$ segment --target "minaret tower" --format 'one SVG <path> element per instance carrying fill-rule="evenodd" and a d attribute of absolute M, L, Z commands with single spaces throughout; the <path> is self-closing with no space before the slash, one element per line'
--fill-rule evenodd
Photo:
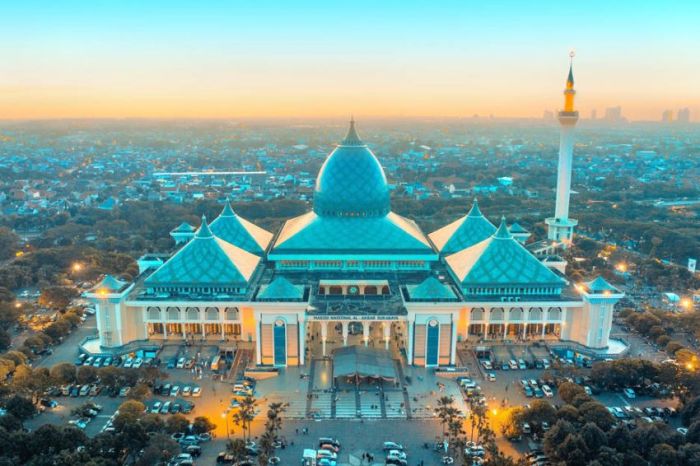
<path fill-rule="evenodd" d="M 548 238 L 564 249 L 569 246 L 573 237 L 573 231 L 578 222 L 569 218 L 569 206 L 571 186 L 572 164 L 574 137 L 574 129 L 579 117 L 578 111 L 574 110 L 574 98 L 575 94 L 572 64 L 574 55 L 573 50 L 570 54 L 570 68 L 564 92 L 564 109 L 557 114 L 561 126 L 556 196 L 555 216 L 545 220 L 548 227 Z"/>

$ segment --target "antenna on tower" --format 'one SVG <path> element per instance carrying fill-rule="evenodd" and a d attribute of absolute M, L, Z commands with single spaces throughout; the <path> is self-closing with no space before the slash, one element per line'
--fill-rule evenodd
<path fill-rule="evenodd" d="M 573 60 L 574 56 L 575 58 L 576 52 L 575 54 L 575 49 L 572 48 L 569 53 L 570 60 L 570 64 L 572 64 Z"/>

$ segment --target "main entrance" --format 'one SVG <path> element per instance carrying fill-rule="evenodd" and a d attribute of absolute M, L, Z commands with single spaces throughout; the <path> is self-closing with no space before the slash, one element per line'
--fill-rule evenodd
<path fill-rule="evenodd" d="M 358 319 L 348 315 L 348 319 L 342 319 L 334 316 L 333 320 L 324 320 L 320 319 L 307 321 L 306 328 L 306 347 L 312 359 L 330 356 L 334 349 L 352 346 L 363 346 L 371 348 L 390 350 L 395 357 L 400 357 L 406 346 L 406 322 L 401 320 L 374 320 Z"/>

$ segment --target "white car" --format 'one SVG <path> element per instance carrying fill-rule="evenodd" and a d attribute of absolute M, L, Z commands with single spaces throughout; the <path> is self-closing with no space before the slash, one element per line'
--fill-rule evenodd
<path fill-rule="evenodd" d="M 394 442 L 388 441 L 387 441 L 383 443 L 383 450 L 386 451 L 396 450 L 403 451 L 404 447 L 400 444 Z"/>
<path fill-rule="evenodd" d="M 631 388 L 625 388 L 623 391 L 624 394 L 627 398 L 632 399 L 636 398 L 636 394 L 634 390 Z"/>
<path fill-rule="evenodd" d="M 329 450 L 324 449 L 321 449 L 317 450 L 317 458 L 326 458 L 334 460 L 337 460 L 337 455 L 336 453 Z"/>
<path fill-rule="evenodd" d="M 134 360 L 130 357 L 126 359 L 123 365 L 124 368 L 130 368 L 133 366 Z"/>
<path fill-rule="evenodd" d="M 554 395 L 552 389 L 547 385 L 542 385 L 542 387 L 541 388 L 546 398 L 552 398 Z"/>
<path fill-rule="evenodd" d="M 191 395 L 193 397 L 200 397 L 202 392 L 201 387 L 197 386 L 195 386 L 192 388 Z"/>
<path fill-rule="evenodd" d="M 497 381 L 496 380 L 496 375 L 494 372 L 491 372 L 487 373 L 487 380 L 493 382 Z"/>
<path fill-rule="evenodd" d="M 143 360 L 140 358 L 136 358 L 138 359 L 135 359 L 132 365 L 133 368 L 137 368 L 137 369 L 141 367 L 143 363 Z"/>
<path fill-rule="evenodd" d="M 508 362 L 509 368 L 513 370 L 517 370 L 518 369 L 518 365 L 516 361 L 515 360 L 511 360 Z"/>
<path fill-rule="evenodd" d="M 176 367 L 179 369 L 184 368 L 185 363 L 185 359 L 186 358 L 182 357 L 178 359 Z"/>
<path fill-rule="evenodd" d="M 393 459 L 406 460 L 407 456 L 405 452 L 401 450 L 390 450 L 387 454 L 387 459 Z"/>

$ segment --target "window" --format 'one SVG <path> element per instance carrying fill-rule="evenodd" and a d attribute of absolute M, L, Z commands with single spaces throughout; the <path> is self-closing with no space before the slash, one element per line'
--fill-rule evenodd
<path fill-rule="evenodd" d="M 275 321 L 274 328 L 274 363 L 277 367 L 277 365 L 286 365 L 286 325 L 284 321 L 280 319 Z"/>
<path fill-rule="evenodd" d="M 432 320 L 428 323 L 427 330 L 427 342 L 426 361 L 426 365 L 430 366 L 438 364 L 439 333 L 439 326 L 437 320 Z"/>

